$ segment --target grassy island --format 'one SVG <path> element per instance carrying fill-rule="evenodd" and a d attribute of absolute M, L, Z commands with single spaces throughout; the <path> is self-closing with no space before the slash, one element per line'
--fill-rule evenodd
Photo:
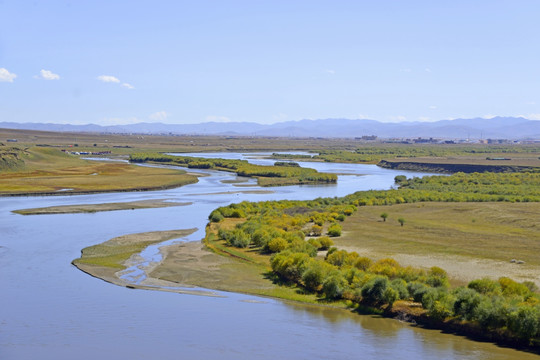
<path fill-rule="evenodd" d="M 320 173 L 314 169 L 301 167 L 286 163 L 277 163 L 273 166 L 254 165 L 245 160 L 217 159 L 194 157 L 166 155 L 164 154 L 139 153 L 130 155 L 130 161 L 136 163 L 142 163 L 147 162 L 176 165 L 183 166 L 194 169 L 212 169 L 233 172 L 240 176 L 257 178 L 259 186 L 275 186 L 326 183 L 335 183 L 338 175 L 326 173 Z"/>

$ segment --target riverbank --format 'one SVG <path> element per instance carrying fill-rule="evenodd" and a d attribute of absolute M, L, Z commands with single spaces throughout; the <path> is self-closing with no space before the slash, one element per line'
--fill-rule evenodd
<path fill-rule="evenodd" d="M 196 231 L 196 229 L 186 229 L 183 230 L 158 231 L 125 235 L 111 239 L 103 243 L 85 248 L 81 250 L 81 257 L 72 261 L 72 264 L 80 270 L 92 276 L 113 284 L 135 289 L 160 290 L 187 294 L 213 296 L 219 296 L 214 292 L 205 290 L 189 289 L 195 285 L 183 284 L 181 289 L 175 284 L 157 279 L 149 278 L 137 284 L 122 278 L 122 272 L 137 261 L 138 254 L 148 246 L 166 241 L 172 239 L 185 237 Z M 150 271 L 158 264 L 149 264 L 145 271 Z"/>
<path fill-rule="evenodd" d="M 481 173 L 486 172 L 492 172 L 496 173 L 503 172 L 520 172 L 527 171 L 538 172 L 540 169 L 540 160 L 536 159 L 518 160 L 506 160 L 468 159 L 425 158 L 421 159 L 409 159 L 405 160 L 401 159 L 386 160 L 382 160 L 377 163 L 378 166 L 389 169 L 400 170 L 428 172 L 447 174 L 458 173 L 456 172 L 472 173 L 477 172 Z"/>

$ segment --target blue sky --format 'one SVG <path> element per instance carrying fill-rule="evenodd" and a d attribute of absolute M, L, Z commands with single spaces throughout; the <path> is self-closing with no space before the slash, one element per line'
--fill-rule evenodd
<path fill-rule="evenodd" d="M 271 123 L 291 120 L 328 118 L 373 119 L 386 122 L 423 121 L 458 118 L 501 116 L 522 116 L 540 120 L 540 21 L 540 1 L 359 1 L 203 1 L 110 1 L 0 0 L 0 121 L 115 124 L 143 122 L 194 123 L 209 121 L 244 121 Z"/>

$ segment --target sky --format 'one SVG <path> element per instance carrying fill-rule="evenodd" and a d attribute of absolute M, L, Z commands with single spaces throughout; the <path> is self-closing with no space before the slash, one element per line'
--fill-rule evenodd
<path fill-rule="evenodd" d="M 540 1 L 455 0 L 451 1 L 388 0 L 324 1 L 311 0 L 235 1 L 200 1 L 0 0 L 0 121 L 107 125 L 152 122 L 183 124 L 211 121 L 247 121 L 267 124 L 291 120 L 332 118 L 371 119 L 385 122 L 432 121 L 444 119 L 503 116 L 521 116 L 540 121 Z"/>

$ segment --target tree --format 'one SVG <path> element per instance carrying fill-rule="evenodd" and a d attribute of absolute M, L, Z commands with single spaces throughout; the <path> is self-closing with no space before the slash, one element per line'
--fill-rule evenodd
<path fill-rule="evenodd" d="M 388 213 L 384 212 L 380 214 L 380 216 L 383 220 L 385 222 L 388 217 Z"/>
<path fill-rule="evenodd" d="M 403 226 L 405 222 L 405 219 L 403 218 L 398 218 L 397 221 L 401 224 L 399 225 Z"/>

